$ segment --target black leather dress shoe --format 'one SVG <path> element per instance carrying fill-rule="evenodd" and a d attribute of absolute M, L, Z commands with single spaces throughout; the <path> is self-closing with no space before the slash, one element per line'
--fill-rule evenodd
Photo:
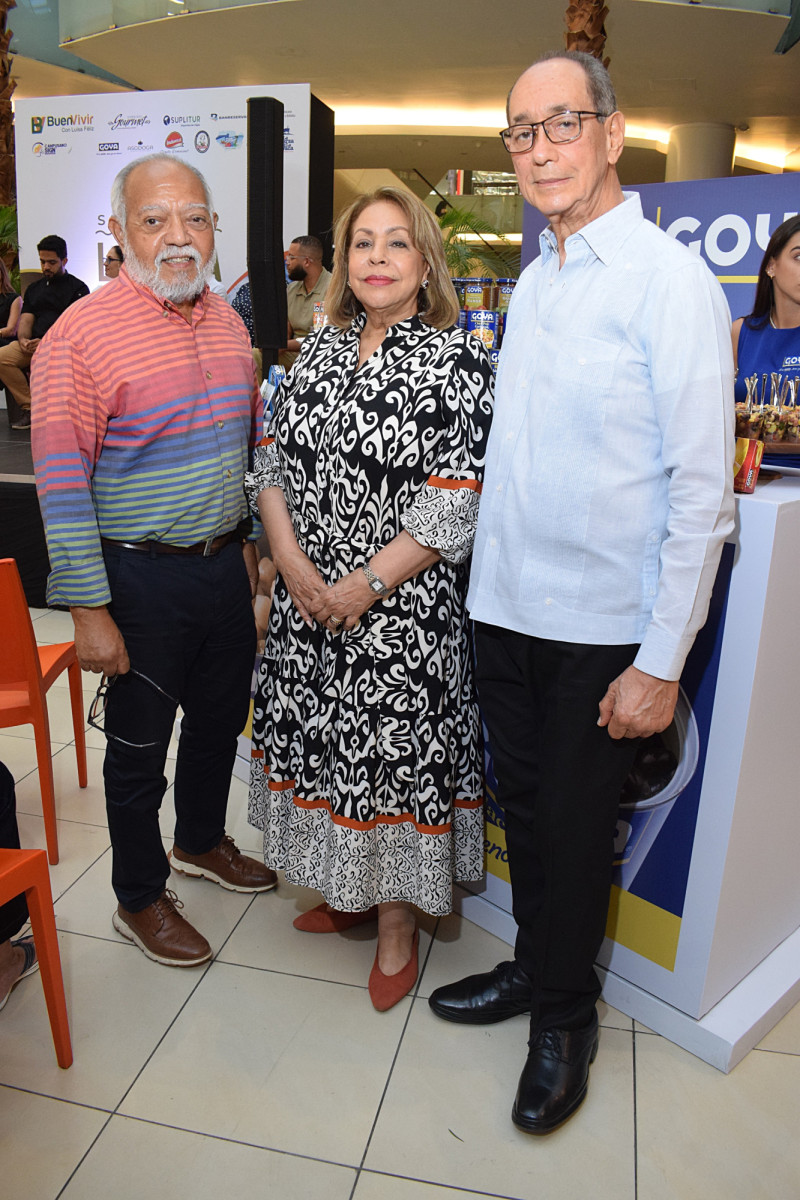
<path fill-rule="evenodd" d="M 512 1120 L 517 1127 L 527 1132 L 542 1134 L 551 1132 L 572 1115 L 584 1100 L 588 1087 L 589 1069 L 597 1053 L 598 1041 L 598 1022 L 596 1012 L 592 1021 L 584 1029 L 567 1031 L 554 1029 L 544 1030 L 533 1039 L 526 1064 L 520 1078 L 516 1099 L 512 1111 Z"/>
<path fill-rule="evenodd" d="M 455 983 L 438 988 L 430 995 L 429 1004 L 436 1015 L 453 1022 L 472 1024 L 489 1024 L 499 1022 L 520 1014 L 530 1013 L 532 1001 L 532 988 L 530 979 L 515 962 L 502 962 L 489 972 L 470 976 Z"/>

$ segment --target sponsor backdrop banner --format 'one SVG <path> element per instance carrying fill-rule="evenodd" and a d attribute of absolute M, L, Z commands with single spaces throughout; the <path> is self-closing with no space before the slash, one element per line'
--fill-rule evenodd
<path fill-rule="evenodd" d="M 38 269 L 37 243 L 44 235 L 57 233 L 67 240 L 70 271 L 94 288 L 104 279 L 102 261 L 113 240 L 108 230 L 111 184 L 118 171 L 132 159 L 163 150 L 201 170 L 210 185 L 219 219 L 217 243 L 220 279 L 231 293 L 246 272 L 246 232 L 247 98 L 270 95 L 284 104 L 284 241 L 307 232 L 310 88 L 307 84 L 257 86 L 88 95 L 18 100 L 15 105 L 16 166 L 21 268 Z"/>
<path fill-rule="evenodd" d="M 800 212 L 800 174 L 789 173 L 781 175 L 763 175 L 645 185 L 626 189 L 638 191 L 642 200 L 644 215 L 704 258 L 721 283 L 734 318 L 751 312 L 759 266 L 771 234 L 784 220 Z M 526 204 L 524 213 L 522 263 L 526 265 L 539 254 L 538 236 L 548 223 L 538 211 Z"/>

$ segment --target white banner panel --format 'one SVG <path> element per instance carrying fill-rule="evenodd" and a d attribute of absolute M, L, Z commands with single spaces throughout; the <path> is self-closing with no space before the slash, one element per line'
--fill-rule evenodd
<path fill-rule="evenodd" d="M 47 234 L 59 234 L 68 242 L 69 270 L 93 288 L 104 279 L 102 261 L 113 240 L 107 227 L 112 179 L 127 162 L 146 154 L 165 151 L 199 168 L 210 184 L 219 221 L 217 243 L 221 281 L 232 292 L 246 271 L 247 163 L 247 98 L 266 95 L 284 103 L 284 246 L 294 237 L 307 233 L 310 106 L 309 84 L 256 86 L 86 95 L 18 100 L 15 105 L 17 193 L 21 268 L 38 269 L 37 243 Z"/>

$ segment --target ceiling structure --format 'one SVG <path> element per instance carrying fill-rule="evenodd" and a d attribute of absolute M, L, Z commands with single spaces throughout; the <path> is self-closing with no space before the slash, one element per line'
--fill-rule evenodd
<path fill-rule="evenodd" d="M 504 95 L 519 72 L 542 53 L 563 47 L 565 0 L 367 0 L 298 0 L 171 16 L 83 37 L 61 47 L 144 90 L 309 81 L 313 92 L 336 112 L 336 166 L 345 169 L 388 168 L 405 174 L 417 170 L 435 182 L 449 169 L 509 170 L 509 160 L 496 133 L 503 123 Z M 644 3 L 640 0 L 608 0 L 606 55 L 630 132 L 620 167 L 625 184 L 662 180 L 669 128 L 699 120 L 737 127 L 737 163 L 760 170 L 800 169 L 800 45 L 783 57 L 773 54 L 787 19 L 767 14 L 715 9 L 699 4 Z M 77 74 L 66 88 L 68 72 L 18 57 L 14 69 L 20 96 L 114 90 L 115 85 Z"/>

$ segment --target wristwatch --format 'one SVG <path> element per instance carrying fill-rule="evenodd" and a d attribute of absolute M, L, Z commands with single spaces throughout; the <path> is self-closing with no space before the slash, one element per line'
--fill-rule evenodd
<path fill-rule="evenodd" d="M 382 580 L 375 574 L 367 564 L 363 564 L 361 568 L 367 579 L 371 590 L 381 597 L 385 597 L 389 595 L 392 589 L 386 586 Z"/>

